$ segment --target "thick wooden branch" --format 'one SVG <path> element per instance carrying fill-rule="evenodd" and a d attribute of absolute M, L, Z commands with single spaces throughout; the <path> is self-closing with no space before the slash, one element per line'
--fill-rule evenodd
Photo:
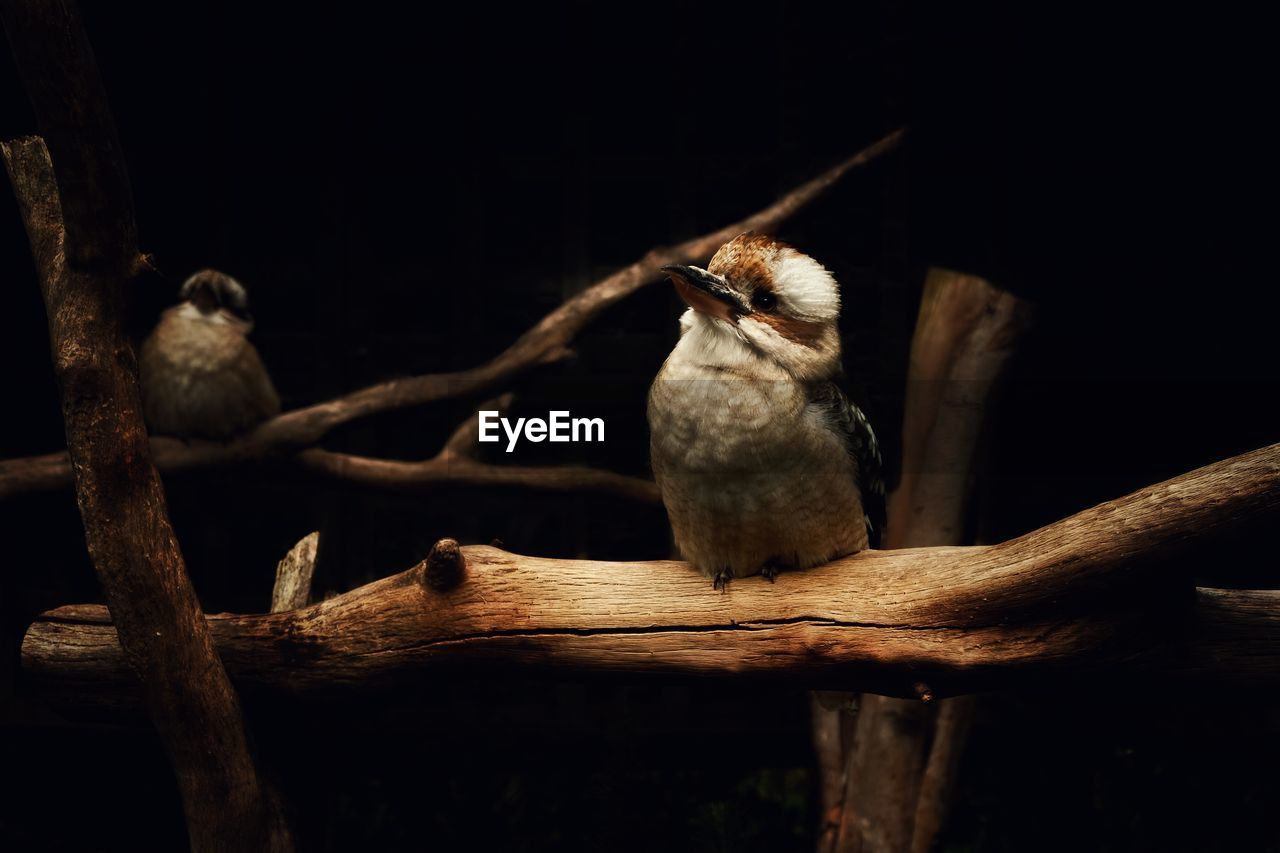
<path fill-rule="evenodd" d="M 251 843 L 262 849 L 291 849 L 288 831 L 267 804 L 274 800 L 261 783 L 251 757 L 237 697 L 218 658 L 169 521 L 162 486 L 150 457 L 132 351 L 123 331 L 121 277 L 75 268 L 63 256 L 57 191 L 47 149 L 38 137 L 0 145 L 29 233 L 47 307 L 56 374 L 61 387 L 66 434 L 75 472 L 76 492 L 90 556 L 119 629 L 122 659 L 143 680 L 151 715 L 175 769 L 194 848 L 216 850 Z"/>
<path fill-rule="evenodd" d="M 431 374 L 386 381 L 326 402 L 287 412 L 267 421 L 248 434 L 227 443 L 185 442 L 159 438 L 153 440 L 153 454 L 159 470 L 168 472 L 239 463 L 295 453 L 313 445 L 338 426 L 375 414 L 491 390 L 536 366 L 556 361 L 568 355 L 568 343 L 603 311 L 660 277 L 662 265 L 704 261 L 723 243 L 745 230 L 773 231 L 828 190 L 850 172 L 898 148 L 906 132 L 897 130 L 750 216 L 715 231 L 670 247 L 655 249 L 631 265 L 604 278 L 556 308 L 496 357 L 477 367 L 451 373 Z M 0 499 L 32 491 L 56 489 L 70 482 L 70 467 L 63 452 L 0 462 Z M 331 474 L 336 466 L 318 463 L 307 467 Z M 554 478 L 529 481 L 535 486 L 542 482 L 557 483 Z"/>
<path fill-rule="evenodd" d="M 991 399 L 1003 379 L 1008 364 L 1031 320 L 1032 308 L 1027 303 L 977 277 L 932 267 L 927 276 L 910 355 L 903 426 L 903 462 L 900 482 L 889 500 L 889 526 L 885 547 L 896 548 L 929 545 L 962 544 L 965 515 L 981 435 L 987 423 Z"/>
<path fill-rule="evenodd" d="M 60 387 L 66 439 L 88 551 L 118 629 L 120 660 L 143 684 L 148 709 L 174 769 L 187 820 L 191 845 L 196 850 L 291 850 L 291 839 L 273 791 L 261 781 L 252 758 L 237 696 L 217 654 L 178 547 L 143 424 L 134 355 L 124 329 L 125 290 L 145 261 L 138 252 L 131 190 L 102 83 L 77 10 L 67 0 L 4 0 L 0 8 L 15 58 L 56 161 L 38 136 L 0 144 L 0 150 L 24 221 L 46 309 L 54 366 Z"/>
<path fill-rule="evenodd" d="M 1029 304 L 977 277 L 932 267 L 926 279 L 910 354 L 903 425 L 902 477 L 890 498 L 886 548 L 963 545 L 972 482 L 982 436 L 989 419 L 992 399 L 1032 315 Z M 943 701 L 941 711 L 916 701 L 869 695 L 862 701 L 852 751 L 846 760 L 846 783 L 838 831 L 826 851 L 892 852 L 932 849 L 936 840 L 931 833 L 941 826 L 948 797 L 948 769 L 955 766 L 964 734 L 949 729 L 968 719 L 972 710 L 963 706 L 975 701 L 970 695 Z"/>
<path fill-rule="evenodd" d="M 1193 541 L 1280 512 L 1280 445 L 1272 445 L 1133 493 L 999 545 L 865 552 L 804 572 L 784 574 L 773 585 L 759 579 L 736 580 L 725 594 L 714 593 L 704 579 L 681 562 L 616 563 L 522 557 L 484 546 L 465 547 L 466 580 L 443 592 L 426 585 L 423 565 L 307 608 L 282 614 L 211 616 L 210 622 L 219 651 L 240 686 L 294 694 L 419 677 L 423 668 L 484 665 L 547 666 L 581 670 L 773 677 L 916 698 L 921 681 L 938 697 L 1005 685 L 1081 668 L 1145 664 L 1185 672 L 1227 675 L 1239 664 L 1253 684 L 1280 681 L 1279 593 L 1204 591 L 1194 607 L 1180 577 L 1155 575 L 1159 561 Z M 30 627 L 22 649 L 26 673 L 51 689 L 84 702 L 123 702 L 131 692 L 113 628 L 101 607 L 73 606 L 51 611 Z"/>

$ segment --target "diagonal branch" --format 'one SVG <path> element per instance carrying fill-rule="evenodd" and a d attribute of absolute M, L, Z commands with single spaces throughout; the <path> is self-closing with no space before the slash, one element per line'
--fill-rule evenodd
<path fill-rule="evenodd" d="M 162 486 L 151 459 L 142 417 L 133 354 L 124 332 L 120 292 L 128 274 L 90 271 L 64 257 L 58 190 L 46 147 L 38 136 L 0 145 L 28 230 L 45 300 L 78 501 L 90 556 L 119 630 L 123 659 L 145 684 L 149 709 L 177 776 L 194 850 L 244 849 L 287 850 L 293 846 L 272 792 L 264 785 L 253 762 L 237 696 L 216 653 L 169 520 Z M 104 263 L 100 270 L 127 270 L 127 261 Z M 136 259 L 136 250 L 122 245 L 121 255 Z"/>
<path fill-rule="evenodd" d="M 898 148 L 906 132 L 900 128 L 745 219 L 672 247 L 654 249 L 634 263 L 610 275 L 564 302 L 492 360 L 467 370 L 388 380 L 323 403 L 287 412 L 260 425 L 257 429 L 228 443 L 192 442 L 155 438 L 152 443 L 156 465 L 165 472 L 240 463 L 293 453 L 315 444 L 335 428 L 371 415 L 492 390 L 531 368 L 560 360 L 568 354 L 567 346 L 583 328 L 610 307 L 658 278 L 662 265 L 704 261 L 723 243 L 746 230 L 773 231 L 823 194 L 846 175 Z M 0 461 L 0 499 L 32 491 L 55 489 L 70 482 L 70 469 L 65 452 Z"/>
<path fill-rule="evenodd" d="M 571 670 L 777 678 L 915 697 L 921 681 L 939 698 L 1089 668 L 1127 668 L 1225 677 L 1254 685 L 1280 683 L 1280 592 L 1200 591 L 1193 601 L 1180 576 L 1150 571 L 1189 543 L 1280 515 L 1280 445 L 1271 445 L 1105 503 L 1000 545 L 866 551 L 805 572 L 785 573 L 773 585 L 756 578 L 736 580 L 725 594 L 712 593 L 704 579 L 679 562 L 616 563 L 524 557 L 481 546 L 463 548 L 466 577 L 442 590 L 427 586 L 422 565 L 305 609 L 280 614 L 210 617 L 219 651 L 239 685 L 303 696 L 336 688 L 421 679 L 423 669 L 487 665 L 559 667 Z M 54 693 L 79 702 L 121 704 L 132 690 L 109 619 L 98 606 L 73 606 L 51 611 L 30 627 L 23 644 L 23 667 Z"/>
<path fill-rule="evenodd" d="M 259 775 L 250 750 L 239 701 L 217 653 L 174 535 L 143 423 L 134 354 L 124 330 L 124 291 L 145 261 L 138 252 L 132 193 L 105 90 L 77 8 L 68 0 L 3 0 L 0 8 L 9 42 L 47 143 L 37 136 L 0 144 L 0 148 L 28 236 L 45 305 L 54 366 L 60 388 L 66 440 L 89 555 L 116 624 L 123 660 L 144 686 L 149 712 L 176 775 L 193 850 L 290 850 L 293 844 L 276 795 Z"/>

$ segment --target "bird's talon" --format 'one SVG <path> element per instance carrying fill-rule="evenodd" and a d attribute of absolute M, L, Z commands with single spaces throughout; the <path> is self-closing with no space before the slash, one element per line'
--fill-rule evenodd
<path fill-rule="evenodd" d="M 761 569 L 761 575 L 771 583 L 774 583 L 776 578 L 782 572 L 782 566 L 771 559 L 763 565 Z"/>

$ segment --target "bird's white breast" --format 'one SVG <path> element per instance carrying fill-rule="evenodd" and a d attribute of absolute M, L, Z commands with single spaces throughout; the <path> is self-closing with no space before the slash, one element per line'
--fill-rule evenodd
<path fill-rule="evenodd" d="M 184 437 L 223 438 L 248 428 L 279 412 L 280 401 L 253 345 L 245 337 L 247 323 L 216 313 L 205 316 L 189 304 L 167 310 L 156 328 L 144 343 L 138 360 L 146 419 L 153 432 Z"/>
<path fill-rule="evenodd" d="M 803 384 L 768 371 L 726 370 L 684 358 L 678 346 L 651 387 L 649 402 L 652 464 L 678 545 L 684 557 L 709 576 L 726 569 L 736 577 L 757 573 L 768 560 L 801 569 L 866 547 L 865 527 L 854 469 L 841 440 L 810 405 Z"/>

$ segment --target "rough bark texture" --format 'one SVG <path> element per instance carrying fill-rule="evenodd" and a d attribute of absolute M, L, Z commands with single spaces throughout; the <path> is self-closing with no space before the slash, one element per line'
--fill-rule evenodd
<path fill-rule="evenodd" d="M 520 557 L 485 546 L 464 547 L 469 578 L 449 593 L 435 593 L 424 581 L 420 567 L 298 611 L 277 614 L 208 616 L 216 646 L 237 685 L 258 695 L 317 696 L 332 690 L 411 683 L 428 672 L 481 666 L 668 675 L 752 677 L 811 686 L 838 683 L 898 697 L 917 696 L 921 680 L 938 696 L 1047 682 L 1075 673 L 1123 673 L 1127 679 L 1195 677 L 1235 689 L 1269 689 L 1280 683 L 1280 591 L 1196 590 L 1194 600 L 1156 609 L 1141 600 L 1102 615 L 970 627 L 927 624 L 878 625 L 852 621 L 843 608 L 811 606 L 803 617 L 791 611 L 799 599 L 818 602 L 840 578 L 806 578 L 820 593 L 777 595 L 764 581 L 744 580 L 740 588 L 754 587 L 750 602 L 734 608 L 712 603 L 701 581 L 679 589 L 690 570 L 681 563 L 613 564 Z M 22 649 L 23 668 L 33 683 L 61 706 L 85 709 L 135 707 L 139 684 L 124 658 L 108 610 L 98 605 L 70 605 L 46 613 L 29 628 Z M 628 588 L 631 597 L 579 595 L 607 572 L 626 572 L 649 579 L 647 598 Z M 669 619 L 657 609 L 659 598 L 689 602 Z M 652 585 L 669 583 L 676 588 L 664 596 Z"/>
<path fill-rule="evenodd" d="M 903 428 L 903 460 L 901 481 L 889 499 L 889 520 L 885 548 L 961 544 L 975 460 L 991 402 L 1019 339 L 1030 323 L 1031 308 L 1013 295 L 997 289 L 980 278 L 933 267 L 927 277 L 910 356 Z"/>
<path fill-rule="evenodd" d="M 444 592 L 460 584 L 466 577 L 466 559 L 457 540 L 447 538 L 438 541 L 432 548 L 423 564 L 423 579 L 428 588 L 437 592 Z"/>
<path fill-rule="evenodd" d="M 614 273 L 564 302 L 489 362 L 467 370 L 389 380 L 335 399 L 281 414 L 242 437 L 226 443 L 153 439 L 154 463 L 165 472 L 248 462 L 276 456 L 289 456 L 314 444 L 335 428 L 359 418 L 439 400 L 482 393 L 538 365 L 555 362 L 569 355 L 568 346 L 578 333 L 605 310 L 660 277 L 663 265 L 695 262 L 709 258 L 720 245 L 746 230 L 773 231 L 832 187 L 847 174 L 898 148 L 905 131 L 895 131 L 786 195 L 761 211 L 716 231 L 667 248 L 654 249 L 633 264 Z M 411 483 L 421 487 L 451 481 L 436 468 L 414 463 L 310 455 L 302 463 L 309 470 L 356 482 L 402 487 Z M 0 462 L 0 498 L 64 486 L 72 479 L 66 453 L 55 453 Z M 578 470 L 568 478 L 588 488 L 648 499 L 652 492 L 630 478 L 587 476 Z M 566 481 L 537 469 L 521 482 L 526 486 L 563 489 Z M 489 476 L 489 471 L 461 470 L 465 481 L 509 484 L 520 475 Z"/>
<path fill-rule="evenodd" d="M 865 694 L 861 698 L 854 739 L 846 766 L 845 779 L 846 785 L 836 849 L 842 851 L 904 851 L 909 840 L 910 826 L 904 826 L 899 814 L 906 804 L 916 802 L 926 755 L 925 742 L 932 724 L 931 708 L 917 698 L 907 699 Z"/>
<path fill-rule="evenodd" d="M 90 272 L 72 267 L 64 257 L 56 190 L 46 148 L 38 137 L 2 145 L 3 153 L 29 231 L 47 307 L 56 373 L 60 382 L 67 440 L 75 473 L 76 492 L 90 556 L 117 625 L 124 658 L 146 687 L 148 707 L 174 768 L 182 795 L 192 847 L 199 850 L 290 849 L 288 833 L 254 767 L 237 699 L 214 648 L 171 527 L 159 478 L 150 458 L 132 352 L 122 329 L 120 288 L 127 282 L 127 273 Z"/>
<path fill-rule="evenodd" d="M 291 843 L 273 794 L 263 785 L 252 760 L 236 694 L 217 655 L 176 542 L 142 421 L 134 355 L 123 331 L 125 288 L 145 261 L 138 253 L 131 190 L 101 80 L 76 9 L 64 0 L 5 0 L 0 8 L 14 55 L 49 145 L 35 136 L 0 145 L 28 235 L 48 315 L 54 365 L 60 386 L 67 444 L 89 553 L 114 618 L 122 654 L 119 660 L 144 684 L 147 706 L 172 763 L 182 797 L 192 846 L 196 850 L 290 849 Z"/>
<path fill-rule="evenodd" d="M 974 469 L 992 398 L 1031 316 L 1029 305 L 977 278 L 935 267 L 927 277 L 911 351 L 903 428 L 902 481 L 889 499 L 887 549 L 962 544 Z M 837 843 L 824 849 L 894 853 L 931 850 L 941 829 L 974 700 L 968 696 L 946 700 L 938 707 L 918 701 L 867 696 L 861 705 L 852 752 L 847 759 L 846 786 Z"/>
<path fill-rule="evenodd" d="M 283 612 L 304 607 L 309 603 L 316 560 L 318 555 L 320 533 L 316 531 L 309 534 L 297 543 L 278 564 L 275 582 L 272 590 L 271 613 Z"/>
<path fill-rule="evenodd" d="M 1179 552 L 1188 542 L 1280 513 L 1280 444 L 1196 470 L 998 545 L 864 552 L 808 571 L 782 574 L 774 585 L 755 577 L 734 581 L 726 594 L 713 593 L 703 578 L 680 562 L 616 563 L 520 557 L 486 546 L 465 547 L 466 580 L 441 593 L 424 584 L 424 565 L 301 610 L 278 614 L 209 617 L 218 649 L 238 684 L 293 694 L 418 678 L 426 668 L 491 665 L 558 667 L 584 671 L 753 676 L 797 680 L 812 686 L 854 686 L 896 696 L 918 696 L 921 681 L 938 697 L 1102 668 L 1143 666 L 1259 683 L 1280 679 L 1280 593 L 1203 591 L 1196 601 L 1180 576 L 1159 574 L 1159 558 Z M 35 681 L 81 702 L 120 703 L 133 689 L 108 615 L 99 607 L 74 605 L 47 613 L 29 629 L 23 645 L 23 666 Z"/>

